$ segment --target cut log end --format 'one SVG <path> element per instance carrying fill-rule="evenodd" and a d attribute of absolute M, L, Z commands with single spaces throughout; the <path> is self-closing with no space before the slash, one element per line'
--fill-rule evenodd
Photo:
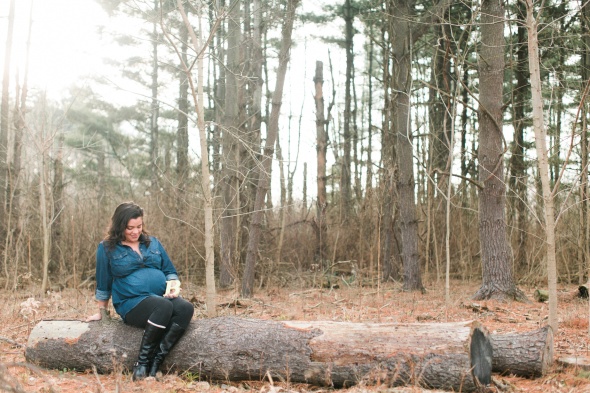
<path fill-rule="evenodd" d="M 471 341 L 470 354 L 471 364 L 474 376 L 480 384 L 487 385 L 491 383 L 492 363 L 493 353 L 492 346 L 487 334 L 480 327 L 476 327 L 473 331 Z"/>

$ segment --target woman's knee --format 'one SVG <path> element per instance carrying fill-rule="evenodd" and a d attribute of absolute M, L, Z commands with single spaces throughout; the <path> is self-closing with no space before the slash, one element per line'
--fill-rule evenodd
<path fill-rule="evenodd" d="M 156 299 L 152 313 L 152 316 L 158 316 L 158 319 L 163 319 L 168 320 L 172 316 L 173 310 L 173 306 L 169 300 L 164 298 L 156 298 Z"/>
<path fill-rule="evenodd" d="M 194 312 L 194 308 L 193 304 L 189 302 L 182 298 L 177 298 L 172 302 L 174 307 L 174 312 L 179 314 L 188 315 L 192 316 Z"/>
<path fill-rule="evenodd" d="M 177 323 L 184 328 L 187 328 L 191 320 L 194 313 L 194 306 L 189 302 L 181 298 L 177 298 L 173 300 L 174 307 L 174 311 L 173 315 L 172 320 Z"/>

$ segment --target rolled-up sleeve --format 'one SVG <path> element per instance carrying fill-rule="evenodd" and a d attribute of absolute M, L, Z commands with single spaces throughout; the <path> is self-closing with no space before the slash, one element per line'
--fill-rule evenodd
<path fill-rule="evenodd" d="M 97 284 L 96 289 L 95 296 L 97 300 L 109 300 L 111 296 L 112 286 L 112 281 L 113 281 L 111 272 L 106 251 L 102 241 L 97 248 L 96 257 L 96 280 Z"/>
<path fill-rule="evenodd" d="M 162 266 L 161 270 L 165 275 L 167 281 L 172 280 L 179 280 L 177 272 L 169 256 L 164 248 L 161 243 L 157 239 L 157 246 L 162 258 Z"/>

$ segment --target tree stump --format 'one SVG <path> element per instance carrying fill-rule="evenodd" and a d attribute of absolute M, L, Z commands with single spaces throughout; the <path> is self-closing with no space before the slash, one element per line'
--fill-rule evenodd
<path fill-rule="evenodd" d="M 164 371 L 191 372 L 206 380 L 230 381 L 243 380 L 262 380 L 269 374 L 273 379 L 325 386 L 344 387 L 360 383 L 394 385 L 418 385 L 429 388 L 468 392 L 491 381 L 492 349 L 486 330 L 476 322 L 418 324 L 333 322 L 323 321 L 289 321 L 283 322 L 226 317 L 192 321 L 185 334 L 171 352 L 162 366 Z M 110 372 L 118 362 L 129 370 L 137 356 L 142 330 L 119 322 L 111 323 L 68 321 L 41 321 L 31 332 L 26 350 L 26 360 L 47 368 L 85 370 L 94 366 L 101 372 Z"/>
<path fill-rule="evenodd" d="M 492 371 L 502 374 L 511 374 L 522 377 L 533 378 L 543 376 L 551 365 L 553 361 L 553 332 L 549 325 L 534 331 L 519 333 L 490 335 L 493 353 Z"/>

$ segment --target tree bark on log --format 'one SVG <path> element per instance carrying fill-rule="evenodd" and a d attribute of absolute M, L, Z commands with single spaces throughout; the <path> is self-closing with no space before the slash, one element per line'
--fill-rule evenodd
<path fill-rule="evenodd" d="M 539 377 L 545 374 L 553 362 L 553 333 L 551 327 L 548 325 L 540 329 L 528 332 L 498 335 L 490 334 L 490 340 L 492 345 L 493 351 L 492 371 L 502 374 L 511 374 L 522 377 L 531 378 Z"/>
<path fill-rule="evenodd" d="M 326 386 L 343 387 L 359 383 L 395 385 L 419 385 L 423 387 L 467 392 L 491 381 L 492 359 L 492 347 L 486 330 L 476 322 L 418 324 L 333 322 L 325 321 L 288 321 L 284 322 L 225 317 L 193 321 L 182 338 L 167 357 L 162 369 L 181 373 L 188 371 L 198 374 L 201 379 L 222 381 L 251 380 L 264 380 L 268 372 L 272 379 Z M 137 356 L 142 330 L 119 322 L 110 323 L 69 321 L 42 321 L 37 324 L 30 335 L 25 354 L 28 361 L 48 368 L 85 370 L 94 366 L 101 372 L 111 372 L 117 362 L 130 370 Z"/>

